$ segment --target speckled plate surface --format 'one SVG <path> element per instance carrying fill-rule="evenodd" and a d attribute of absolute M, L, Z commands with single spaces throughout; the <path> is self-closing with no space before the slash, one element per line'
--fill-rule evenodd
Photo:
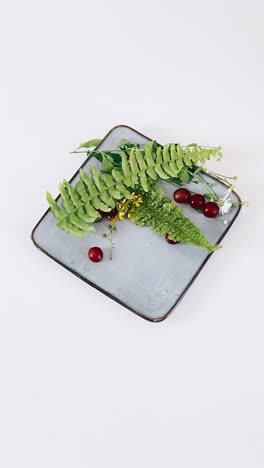
<path fill-rule="evenodd" d="M 56 219 L 48 209 L 32 231 L 32 239 L 34 243 L 41 251 L 86 282 L 133 312 L 150 321 L 157 322 L 164 320 L 177 305 L 210 257 L 206 250 L 182 244 L 176 245 L 170 245 L 162 238 L 147 228 L 136 227 L 133 223 L 126 221 L 118 224 L 118 229 L 114 236 L 115 247 L 112 262 L 109 258 L 109 241 L 101 236 L 107 232 L 107 219 L 96 225 L 97 233 L 88 233 L 87 238 L 81 239 L 70 236 L 56 227 Z M 224 217 L 230 222 L 227 226 L 212 219 L 207 219 L 188 206 L 183 209 L 187 216 L 199 226 L 212 243 L 217 243 L 221 241 L 239 213 L 240 207 L 234 208 Z M 125 139 L 139 143 L 145 143 L 149 141 L 147 137 L 129 127 L 121 125 L 111 129 L 98 147 L 105 150 L 115 148 L 121 139 Z M 87 257 L 87 250 L 93 246 L 100 246 L 104 252 L 104 260 L 97 264 L 90 262 Z M 165 182 L 159 182 L 167 195 L 171 197 L 176 187 Z M 87 158 L 82 167 L 88 172 L 92 165 L 101 166 L 94 158 Z M 226 189 L 224 185 L 208 177 L 212 181 L 216 184 L 214 188 L 219 195 L 223 194 Z M 191 187 L 195 192 L 204 193 L 205 189 L 194 183 Z M 71 180 L 74 185 L 78 182 L 79 176 L 77 172 Z M 236 201 L 240 200 L 237 194 L 232 193 L 231 197 Z"/>

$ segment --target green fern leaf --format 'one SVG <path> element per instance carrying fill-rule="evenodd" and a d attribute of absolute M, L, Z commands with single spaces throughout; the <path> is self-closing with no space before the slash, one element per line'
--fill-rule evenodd
<path fill-rule="evenodd" d="M 131 200 L 134 193 L 141 192 L 147 196 L 149 192 L 153 193 L 153 186 L 158 178 L 165 180 L 176 179 L 189 184 L 193 173 L 197 172 L 197 162 L 202 163 L 212 156 L 221 158 L 221 148 L 209 149 L 200 148 L 195 144 L 187 146 L 185 150 L 179 145 L 172 144 L 162 147 L 155 142 L 143 146 L 130 144 L 125 144 L 119 156 L 120 164 L 116 166 L 111 159 L 111 153 L 101 153 L 103 165 L 101 174 L 96 167 L 92 167 L 90 177 L 84 170 L 80 168 L 80 179 L 75 187 L 65 180 L 60 185 L 60 191 L 62 202 L 62 209 L 49 193 L 47 193 L 47 200 L 53 213 L 59 221 L 58 226 L 67 233 L 80 237 L 84 237 L 87 231 L 95 231 L 95 227 L 90 224 L 98 219 L 98 210 L 108 212 L 116 206 L 117 201 L 123 199 Z M 176 218 L 176 205 L 174 211 L 168 201 L 157 206 L 158 212 L 155 223 L 151 219 L 155 217 L 151 209 L 147 214 L 141 206 L 141 211 L 144 215 L 144 222 L 158 232 L 162 233 L 164 228 L 157 222 L 157 216 L 162 216 L 167 211 L 172 223 Z M 181 242 L 186 236 L 186 243 L 202 244 L 201 234 L 194 230 L 191 236 L 191 224 L 182 221 L 182 215 L 174 231 L 171 226 L 171 234 L 181 236 Z M 126 152 L 128 152 L 130 158 L 127 158 Z M 93 143 L 88 142 L 86 147 Z M 167 231 L 169 226 L 165 223 Z"/>
<path fill-rule="evenodd" d="M 130 219 L 138 226 L 149 226 L 154 231 L 163 236 L 168 234 L 170 238 L 175 241 L 179 241 L 186 244 L 191 244 L 201 248 L 205 248 L 208 252 L 212 252 L 220 248 L 220 247 L 209 242 L 200 229 L 193 224 L 189 219 L 184 217 L 183 211 L 168 198 L 164 196 L 164 192 L 156 186 L 155 186 L 147 193 L 142 192 L 143 203 L 134 209 L 134 211 Z"/>

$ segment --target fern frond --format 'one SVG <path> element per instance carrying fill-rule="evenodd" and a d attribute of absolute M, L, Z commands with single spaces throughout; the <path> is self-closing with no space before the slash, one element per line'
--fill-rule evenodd
<path fill-rule="evenodd" d="M 58 220 L 58 227 L 72 235 L 79 237 L 84 237 L 87 231 L 95 231 L 95 227 L 90 225 L 99 218 L 98 210 L 108 213 L 116 206 L 117 201 L 123 199 L 132 200 L 134 192 L 142 191 L 146 195 L 151 187 L 150 196 L 153 196 L 153 185 L 159 178 L 165 180 L 177 177 L 187 184 L 190 180 L 188 169 L 196 169 L 198 163 L 202 163 L 212 155 L 219 158 L 220 148 L 212 150 L 201 148 L 196 145 L 190 145 L 184 149 L 180 145 L 170 144 L 162 147 L 155 142 L 151 142 L 142 149 L 137 145 L 129 145 L 129 158 L 123 150 L 120 154 L 121 164 L 115 168 L 110 165 L 109 154 L 105 160 L 108 164 L 106 168 L 108 173 L 101 174 L 96 167 L 92 167 L 90 177 L 84 170 L 80 168 L 80 179 L 75 188 L 65 180 L 60 184 L 60 191 L 62 202 L 62 209 L 48 192 L 47 199 L 52 211 Z M 180 241 L 197 245 L 202 243 L 201 233 L 198 236 L 198 231 L 191 230 L 193 224 L 188 220 L 183 223 L 182 219 L 186 219 L 181 215 L 174 228 L 164 222 L 161 226 L 158 222 L 158 217 L 163 218 L 168 216 L 172 224 L 177 219 L 178 207 L 162 197 L 158 205 L 153 205 L 155 209 L 150 209 L 148 218 L 140 218 L 145 212 L 143 207 L 137 213 L 138 218 L 135 218 L 135 222 L 144 222 L 148 219 L 149 224 L 154 230 L 163 234 L 164 226 L 172 239 L 178 236 Z M 211 248 L 208 244 L 204 243 L 205 248 Z M 156 207 L 157 211 L 155 216 Z"/>
<path fill-rule="evenodd" d="M 148 193 L 142 193 L 143 204 L 141 204 L 133 210 L 130 220 L 139 226 L 147 226 L 162 236 L 168 234 L 169 238 L 175 241 L 179 241 L 186 244 L 194 245 L 198 247 L 205 248 L 208 252 L 212 252 L 220 248 L 220 247 L 209 242 L 200 229 L 193 224 L 190 220 L 183 215 L 183 211 L 168 198 L 164 196 L 164 192 L 156 186 Z"/>
<path fill-rule="evenodd" d="M 156 180 L 159 178 L 165 180 L 172 178 L 178 178 L 185 183 L 189 183 L 191 178 L 190 172 L 196 170 L 199 164 L 204 164 L 205 160 L 214 157 L 221 158 L 221 147 L 212 149 L 202 148 L 195 144 L 190 145 L 183 149 L 180 145 L 168 144 L 163 147 L 154 142 L 150 144 L 145 145 L 143 149 L 139 149 L 136 145 L 129 149 L 127 155 L 123 150 L 121 153 L 121 159 L 122 161 L 120 170 L 123 174 L 124 179 L 128 187 L 139 184 L 143 187 L 144 191 L 148 191 L 148 179 Z"/>

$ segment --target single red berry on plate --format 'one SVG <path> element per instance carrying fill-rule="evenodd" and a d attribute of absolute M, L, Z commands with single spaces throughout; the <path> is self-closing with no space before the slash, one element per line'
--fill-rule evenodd
<path fill-rule="evenodd" d="M 172 244 L 172 245 L 180 243 L 180 241 L 175 241 L 169 238 L 169 234 L 166 234 L 165 238 L 166 238 L 167 243 Z"/>
<path fill-rule="evenodd" d="M 96 222 L 100 222 L 103 218 L 105 213 L 101 210 L 97 210 L 98 214 L 99 216 L 100 214 L 100 218 L 95 221 Z"/>
<path fill-rule="evenodd" d="M 97 262 L 96 263 L 100 262 L 103 258 L 103 251 L 98 247 L 93 247 L 89 249 L 88 254 L 89 259 L 93 262 Z"/>
<path fill-rule="evenodd" d="M 191 196 L 190 201 L 189 203 L 192 208 L 197 209 L 202 209 L 205 203 L 205 199 L 203 195 L 197 194 L 195 194 Z"/>
<path fill-rule="evenodd" d="M 216 217 L 219 213 L 219 206 L 214 202 L 208 202 L 204 204 L 203 212 L 204 216 L 209 217 L 207 218 L 212 218 Z"/>
<path fill-rule="evenodd" d="M 191 193 L 188 189 L 184 188 L 179 188 L 181 189 L 178 189 L 174 192 L 173 197 L 176 203 L 183 204 L 189 203 L 189 202 L 191 198 Z"/>
<path fill-rule="evenodd" d="M 115 217 L 116 215 L 117 217 L 118 212 L 117 208 L 113 208 L 110 212 L 107 213 L 107 215 L 110 219 Z"/>

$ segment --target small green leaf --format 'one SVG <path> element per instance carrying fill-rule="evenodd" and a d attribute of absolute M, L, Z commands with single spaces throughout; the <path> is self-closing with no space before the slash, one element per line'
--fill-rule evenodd
<path fill-rule="evenodd" d="M 180 158 L 183 158 L 184 154 L 180 144 L 178 144 L 177 147 L 177 152 Z"/>
<path fill-rule="evenodd" d="M 192 150 L 189 155 L 192 161 L 192 162 L 197 163 L 198 159 L 198 149 L 197 145 L 194 145 L 192 148 Z"/>
<path fill-rule="evenodd" d="M 203 151 L 202 149 L 199 155 L 199 159 L 201 163 L 201 164 L 205 164 L 205 157 L 204 156 Z"/>
<path fill-rule="evenodd" d="M 217 201 L 219 200 L 219 197 L 211 193 L 204 193 L 203 196 L 207 199 Z"/>
<path fill-rule="evenodd" d="M 176 185 L 182 186 L 183 184 L 183 182 L 178 178 L 170 178 L 166 181 L 168 182 Z"/>
<path fill-rule="evenodd" d="M 186 184 L 188 184 L 190 182 L 191 178 L 187 171 L 184 168 L 179 174 L 179 176 L 180 180 Z"/>
<path fill-rule="evenodd" d="M 152 149 L 155 153 L 156 152 L 158 145 L 158 143 L 154 140 L 152 143 Z"/>
<path fill-rule="evenodd" d="M 154 140 L 152 141 L 151 141 L 145 145 L 144 144 L 145 149 L 147 146 L 151 151 L 155 153 L 156 152 L 158 147 L 158 143 Z"/>
<path fill-rule="evenodd" d="M 130 142 L 126 139 L 121 139 L 118 144 L 117 147 L 118 148 L 126 144 L 127 143 L 128 143 Z"/>
<path fill-rule="evenodd" d="M 205 150 L 203 154 L 204 154 L 205 158 L 209 160 L 211 156 L 212 152 L 211 149 L 206 149 L 208 150 Z"/>
<path fill-rule="evenodd" d="M 107 151 L 103 152 L 103 153 L 111 157 L 115 165 L 121 165 L 122 159 L 119 153 L 114 152 L 110 152 Z"/>
<path fill-rule="evenodd" d="M 100 152 L 94 152 L 93 151 L 92 156 L 100 162 L 102 162 L 102 153 Z M 88 151 L 87 155 L 91 154 L 89 152 Z"/>
<path fill-rule="evenodd" d="M 188 166 L 191 167 L 192 165 L 190 158 L 190 149 L 188 148 L 186 148 L 186 152 L 183 158 L 184 163 Z"/>
<path fill-rule="evenodd" d="M 78 149 L 81 148 L 91 148 L 96 147 L 101 143 L 102 139 L 94 139 L 90 140 L 81 144 L 80 145 Z"/>
<path fill-rule="evenodd" d="M 176 161 L 177 166 L 180 171 L 184 166 L 182 158 L 178 158 Z"/>
<path fill-rule="evenodd" d="M 98 161 L 103 162 L 103 156 L 109 156 L 113 162 L 115 166 L 120 165 L 121 165 L 121 158 L 120 154 L 113 152 L 105 151 L 103 152 L 95 152 L 87 153 L 89 156 L 89 154 L 98 160 Z"/>
<path fill-rule="evenodd" d="M 111 172 L 114 167 L 113 159 L 108 155 L 103 153 L 102 154 L 102 169 L 101 167 L 102 172 L 108 174 L 106 173 L 111 173 Z"/>
<path fill-rule="evenodd" d="M 197 167 L 197 168 L 194 172 L 194 174 L 197 174 L 202 171 L 203 168 L 201 167 Z"/>

